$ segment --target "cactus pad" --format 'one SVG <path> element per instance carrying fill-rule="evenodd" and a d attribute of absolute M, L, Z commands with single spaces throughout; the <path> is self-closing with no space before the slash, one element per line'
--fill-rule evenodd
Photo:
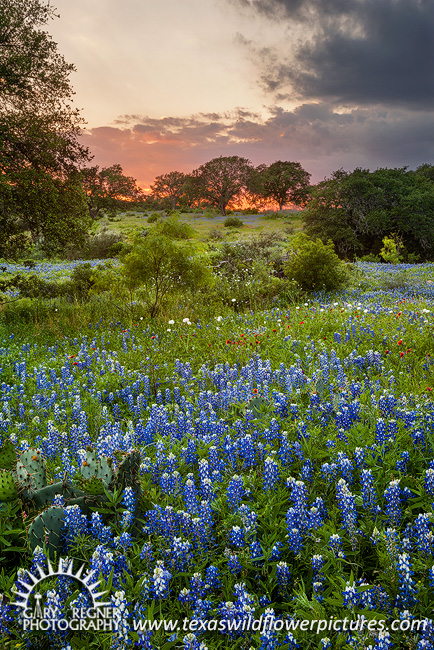
<path fill-rule="evenodd" d="M 46 486 L 47 483 L 46 478 L 46 472 L 45 461 L 42 456 L 41 451 L 37 449 L 31 448 L 22 453 L 17 465 L 17 476 L 24 484 L 28 478 L 25 476 L 21 466 L 24 467 L 31 479 L 31 486 L 35 489 L 40 489 Z M 20 470 L 24 477 L 23 481 L 18 474 L 19 469 L 20 465 Z"/>
<path fill-rule="evenodd" d="M 95 451 L 88 447 L 86 451 L 86 458 L 81 465 L 80 470 L 83 479 L 88 480 L 95 478 L 100 479 L 107 488 L 112 479 L 113 474 L 111 467 L 111 460 L 104 456 L 97 458 Z"/>
<path fill-rule="evenodd" d="M 263 412 L 263 406 L 269 406 L 269 401 L 262 397 L 257 397 L 250 400 L 247 404 L 246 408 L 253 412 L 254 417 L 259 417 Z"/>
<path fill-rule="evenodd" d="M 62 530 L 65 516 L 65 512 L 63 508 L 53 506 L 44 511 L 37 517 L 33 521 L 29 529 L 29 542 L 32 553 L 37 546 L 44 547 L 44 543 L 49 551 L 50 560 L 54 560 L 55 554 L 60 555 L 63 549 L 62 534 Z"/>
<path fill-rule="evenodd" d="M 6 439 L 0 449 L 0 469 L 15 469 L 17 460 L 17 455 L 15 449 L 15 447 L 11 441 Z"/>
<path fill-rule="evenodd" d="M 18 490 L 14 479 L 12 473 L 4 469 L 0 469 L 0 501 L 9 502 L 15 500 L 18 496 Z"/>

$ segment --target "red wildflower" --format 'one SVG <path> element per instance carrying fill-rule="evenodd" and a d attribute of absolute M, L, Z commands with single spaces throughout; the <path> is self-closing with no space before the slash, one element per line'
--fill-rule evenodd
<path fill-rule="evenodd" d="M 227 341 L 226 339 L 226 344 L 230 344 L 231 342 L 232 341 L 228 339 Z"/>
<path fill-rule="evenodd" d="M 122 331 L 123 333 L 127 332 L 127 329 L 123 329 Z"/>
<path fill-rule="evenodd" d="M 388 350 L 386 350 L 385 353 L 387 355 L 391 352 Z"/>
<path fill-rule="evenodd" d="M 75 358 L 75 355 L 70 355 L 69 357 L 70 359 Z"/>
<path fill-rule="evenodd" d="M 401 345 L 403 341 L 402 340 L 401 338 L 400 340 L 398 340 L 397 344 L 400 345 Z"/>
<path fill-rule="evenodd" d="M 430 392 L 432 391 L 432 388 L 431 387 L 427 387 L 426 390 Z"/>
<path fill-rule="evenodd" d="M 78 362 L 73 362 L 72 366 L 73 365 L 76 365 L 74 366 L 78 365 Z"/>
<path fill-rule="evenodd" d="M 253 389 L 253 393 L 257 394 L 258 393 L 258 389 Z"/>
<path fill-rule="evenodd" d="M 404 356 L 404 352 L 400 352 L 400 357 L 402 358 Z"/>
<path fill-rule="evenodd" d="M 277 332 L 277 329 L 274 329 L 271 331 L 276 332 Z"/>

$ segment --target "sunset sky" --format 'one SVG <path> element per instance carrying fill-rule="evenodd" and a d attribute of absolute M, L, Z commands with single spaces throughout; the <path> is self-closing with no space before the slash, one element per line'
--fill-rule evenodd
<path fill-rule="evenodd" d="M 78 68 L 71 78 L 77 105 L 87 123 L 84 140 L 95 156 L 93 163 L 106 166 L 118 163 L 144 187 L 148 187 L 157 175 L 175 170 L 188 172 L 210 159 L 222 155 L 241 155 L 258 164 L 283 160 L 300 161 L 315 183 L 337 169 L 374 168 L 434 163 L 434 0 L 51 0 L 61 16 L 46 27 L 66 60 Z"/>

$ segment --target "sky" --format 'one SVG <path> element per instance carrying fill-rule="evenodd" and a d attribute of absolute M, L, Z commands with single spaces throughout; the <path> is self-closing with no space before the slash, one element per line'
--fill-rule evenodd
<path fill-rule="evenodd" d="M 315 183 L 339 169 L 417 166 L 426 162 L 434 164 L 434 0 L 73 0 L 50 0 L 60 16 L 46 27 L 67 62 L 77 66 L 70 79 L 75 92 L 74 102 L 87 122 L 82 138 L 94 156 L 92 163 L 103 167 L 118 163 L 145 188 L 149 188 L 156 176 L 176 170 L 187 173 L 217 156 L 240 155 L 256 165 L 282 160 L 297 161 L 310 173 Z"/>

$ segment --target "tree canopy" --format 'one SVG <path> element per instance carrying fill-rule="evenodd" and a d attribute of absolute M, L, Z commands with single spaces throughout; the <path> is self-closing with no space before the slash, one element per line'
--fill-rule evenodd
<path fill-rule="evenodd" d="M 134 178 L 123 174 L 123 170 L 120 164 L 116 164 L 109 167 L 105 167 L 101 169 L 97 166 L 89 167 L 82 170 L 81 175 L 81 180 L 86 194 L 86 198 L 91 218 L 95 220 L 101 216 L 103 212 L 112 215 L 124 207 L 125 201 L 137 201 L 141 199 L 143 195 L 143 191 L 138 187 Z"/>
<path fill-rule="evenodd" d="M 299 205 L 305 203 L 307 196 L 307 190 L 309 186 L 310 174 L 303 168 L 299 162 L 281 161 L 277 161 L 269 165 L 261 165 L 257 168 L 251 178 L 250 188 L 252 193 L 266 200 L 271 200 L 279 205 L 279 210 L 283 209 L 285 205 L 290 204 Z"/>
<path fill-rule="evenodd" d="M 374 171 L 358 168 L 351 173 L 341 170 L 334 172 L 331 177 L 319 183 L 312 191 L 308 208 L 303 215 L 307 234 L 316 237 L 320 237 L 324 242 L 331 239 L 340 255 L 350 257 L 372 253 L 379 254 L 383 237 L 395 233 L 400 236 L 408 253 L 420 254 L 424 258 L 430 257 L 434 252 L 434 183 L 430 176 L 429 166 L 423 166 L 414 172 L 405 168 L 381 168 Z"/>
<path fill-rule="evenodd" d="M 73 94 L 69 77 L 75 66 L 66 63 L 50 36 L 43 28 L 57 14 L 49 3 L 42 0 L 3 0 L 0 7 L 0 255 L 8 255 L 16 244 L 25 242 L 24 231 L 30 232 L 33 238 L 43 237 L 45 241 L 54 244 L 53 236 L 60 246 L 65 239 L 83 239 L 87 229 L 87 210 L 83 190 L 77 178 L 77 169 L 90 158 L 88 150 L 79 143 L 78 138 L 83 122 L 78 112 L 72 105 Z M 41 192 L 45 192 L 42 202 L 50 205 L 45 213 L 41 208 Z"/>
<path fill-rule="evenodd" d="M 248 186 L 248 182 L 253 170 L 253 167 L 250 161 L 239 156 L 220 156 L 209 161 L 201 166 L 193 172 L 197 179 L 199 187 L 200 195 L 211 205 L 219 209 L 222 215 L 226 215 L 226 208 L 230 203 L 241 199 Z"/>
<path fill-rule="evenodd" d="M 154 182 L 151 186 L 151 195 L 158 200 L 162 200 L 167 199 L 172 209 L 175 209 L 183 198 L 186 191 L 187 175 L 181 172 L 173 171 L 166 174 L 160 175 L 155 178 Z"/>

